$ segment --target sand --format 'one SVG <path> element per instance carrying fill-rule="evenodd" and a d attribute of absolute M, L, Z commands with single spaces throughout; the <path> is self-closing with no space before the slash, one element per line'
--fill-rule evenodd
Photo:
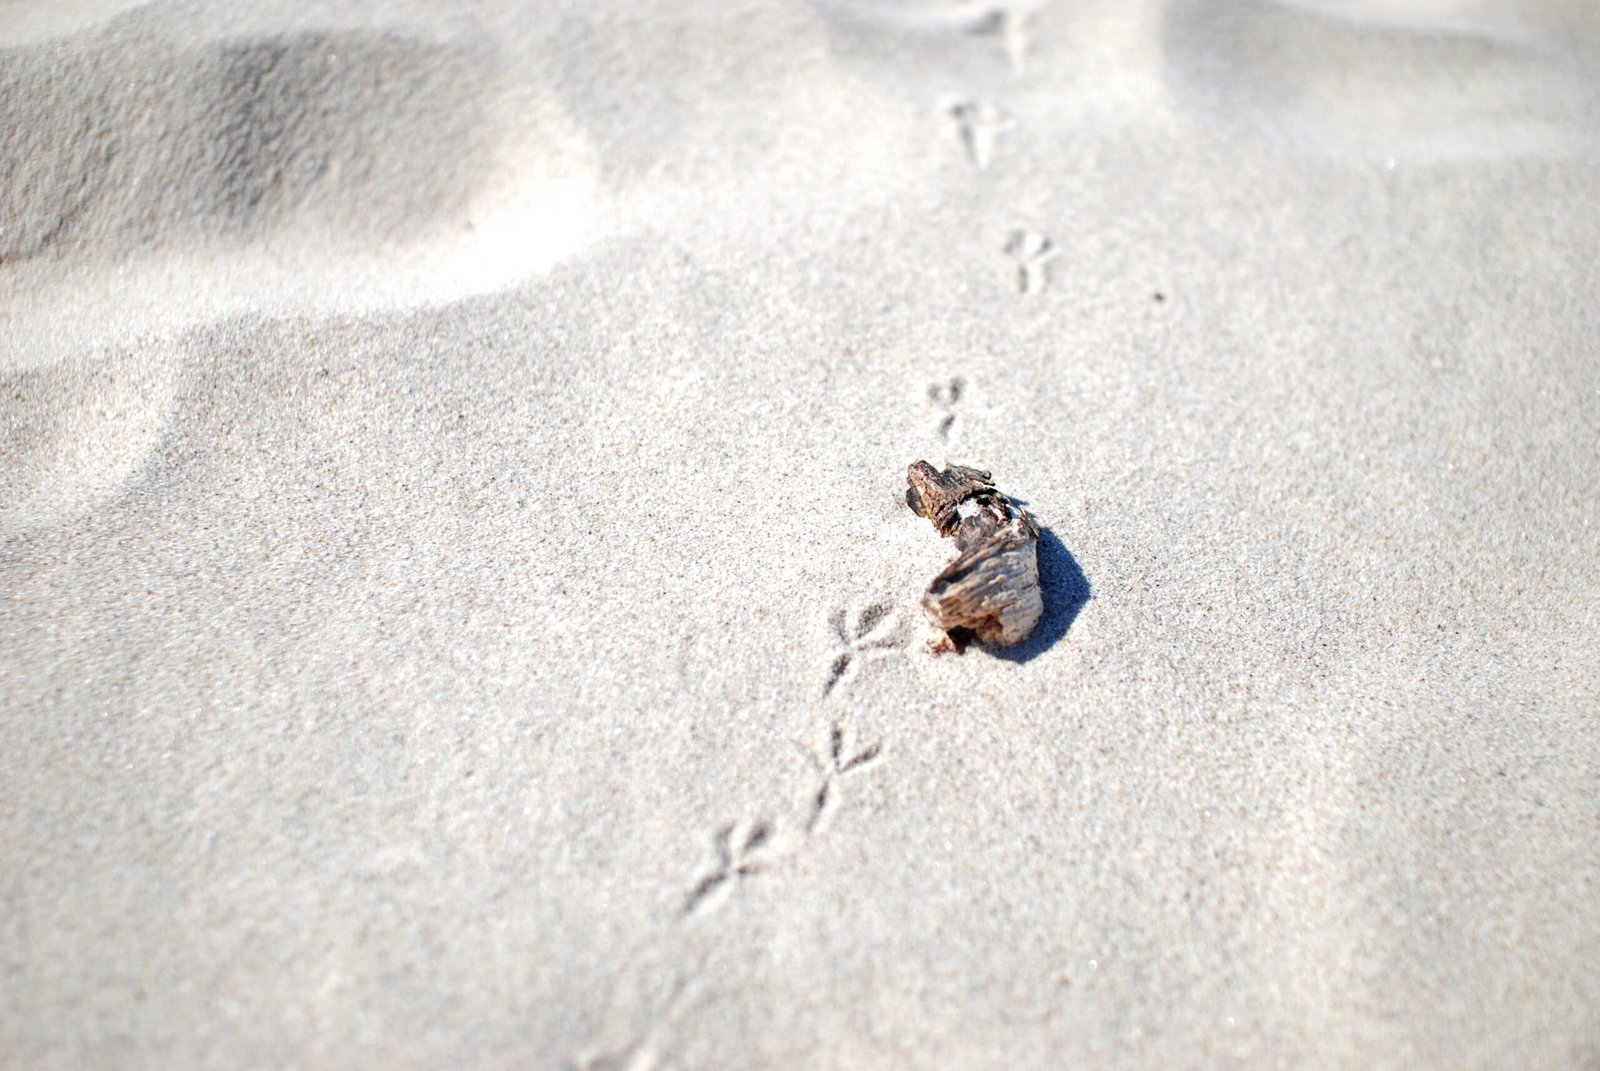
<path fill-rule="evenodd" d="M 982 6 L 911 2 L 521 5 L 119 3 L 0 1 L 0 1067 L 526 1068 L 1597 1067 L 1600 1057 L 1600 18 L 1585 0 L 1187 0 Z M 1032 641 L 1011 652 L 931 656 L 917 600 L 951 551 L 902 501 L 908 463 L 978 464 L 1038 516 L 1047 613 Z"/>

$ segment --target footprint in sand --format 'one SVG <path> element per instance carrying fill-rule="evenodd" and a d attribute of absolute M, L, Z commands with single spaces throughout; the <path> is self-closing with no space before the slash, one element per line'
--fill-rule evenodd
<path fill-rule="evenodd" d="M 962 374 L 940 380 L 927 386 L 927 397 L 935 415 L 934 431 L 947 449 L 958 449 L 962 444 L 966 428 L 973 419 L 981 420 L 993 415 L 993 409 L 986 403 L 980 383 L 972 376 Z"/>
<path fill-rule="evenodd" d="M 822 12 L 836 28 L 857 41 L 848 51 L 869 62 L 866 68 L 895 68 L 908 47 L 916 51 L 919 45 L 935 49 L 948 73 L 959 80 L 963 77 L 994 75 L 999 60 L 1013 77 L 1027 74 L 1028 58 L 1033 44 L 1037 12 L 1045 5 L 1042 0 L 811 0 L 812 6 Z"/>
<path fill-rule="evenodd" d="M 857 747 L 854 730 L 844 723 L 834 722 L 829 726 L 826 743 L 818 748 L 802 750 L 817 772 L 820 780 L 812 796 L 811 808 L 805 827 L 808 833 L 824 832 L 841 802 L 842 781 L 878 763 L 881 758 L 882 749 L 879 741 Z"/>
<path fill-rule="evenodd" d="M 1045 290 L 1049 281 L 1047 265 L 1059 256 L 1060 250 L 1049 236 L 1031 229 L 1019 229 L 1011 233 L 1004 248 L 1006 253 L 1016 262 L 1016 275 L 1019 292 L 1025 295 L 1037 295 Z"/>
<path fill-rule="evenodd" d="M 668 1055 L 670 1047 L 669 1036 L 678 1023 L 703 996 L 696 987 L 685 980 L 675 984 L 662 1009 L 654 1017 L 646 1028 L 636 1033 L 620 1045 L 610 1046 L 595 1045 L 587 1047 L 570 1060 L 566 1066 L 572 1071 L 673 1071 L 676 1066 Z"/>
<path fill-rule="evenodd" d="M 959 407 L 967 391 L 967 383 L 964 377 L 956 376 L 931 385 L 928 389 L 928 397 L 938 412 L 937 432 L 940 438 L 948 443 L 953 440 L 959 419 Z"/>
<path fill-rule="evenodd" d="M 998 106 L 979 100 L 964 100 L 949 106 L 948 113 L 954 121 L 971 163 L 979 170 L 986 170 L 994 158 L 998 136 L 1014 127 L 1014 122 L 1006 112 Z"/>
<path fill-rule="evenodd" d="M 714 843 L 718 861 L 716 867 L 696 884 L 685 901 L 684 916 L 691 916 L 715 910 L 725 904 L 737 886 L 744 881 L 768 870 L 774 865 L 783 848 L 775 826 L 765 819 L 752 822 L 737 822 L 724 825 L 715 836 Z"/>
<path fill-rule="evenodd" d="M 1031 6 L 1014 3 L 999 3 L 989 5 L 981 18 L 972 26 L 971 31 L 976 34 L 991 36 L 999 41 L 1014 72 L 1021 75 L 1024 71 L 1032 32 L 1033 11 Z"/>
<path fill-rule="evenodd" d="M 1022 73 L 1034 17 L 1044 0 L 886 0 L 813 0 L 814 5 L 835 17 L 890 29 L 930 34 L 953 33 L 991 37 L 1000 42 L 1014 70 Z"/>
<path fill-rule="evenodd" d="M 867 662 L 886 656 L 905 644 L 899 628 L 899 616 L 888 602 L 874 602 L 850 610 L 838 609 L 830 616 L 830 624 L 838 647 L 830 665 L 830 676 L 824 688 L 824 695 L 833 694 L 849 685 Z"/>

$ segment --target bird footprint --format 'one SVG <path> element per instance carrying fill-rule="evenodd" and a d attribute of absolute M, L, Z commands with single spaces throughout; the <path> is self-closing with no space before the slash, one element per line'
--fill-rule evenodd
<path fill-rule="evenodd" d="M 980 100 L 964 100 L 949 106 L 947 112 L 956 125 L 970 161 L 979 170 L 985 170 L 993 160 L 998 137 L 1015 125 L 1007 112 L 995 105 Z"/>
<path fill-rule="evenodd" d="M 805 750 L 806 756 L 818 773 L 821 781 L 813 796 L 811 812 L 806 827 L 808 833 L 821 832 L 830 821 L 840 802 L 840 780 L 877 763 L 881 757 L 881 742 L 875 742 L 860 749 L 856 748 L 854 731 L 846 725 L 836 722 L 831 725 L 825 747 Z"/>
<path fill-rule="evenodd" d="M 1000 40 L 1014 73 L 1023 74 L 1032 36 L 1032 12 L 1024 7 L 1000 4 L 991 8 L 972 24 L 970 33 L 995 37 Z"/>
<path fill-rule="evenodd" d="M 612 1048 L 591 1047 L 582 1052 L 567 1065 L 571 1071 L 671 1071 L 676 1066 L 668 1057 L 666 1036 L 691 1005 L 700 1001 L 701 993 L 687 982 L 681 981 L 674 986 L 666 1007 L 655 1021 L 620 1047 Z"/>
<path fill-rule="evenodd" d="M 825 696 L 846 685 L 857 676 L 863 663 L 874 658 L 882 657 L 901 645 L 898 629 L 898 616 L 890 604 L 881 601 L 851 611 L 837 610 L 831 617 L 831 625 L 839 646 L 830 666 L 830 677 L 824 689 Z"/>
<path fill-rule="evenodd" d="M 714 871 L 702 879 L 688 895 L 684 913 L 690 915 L 715 909 L 725 903 L 736 886 L 744 880 L 768 870 L 776 861 L 778 846 L 775 830 L 771 822 L 761 821 L 728 823 L 718 831 L 714 842 L 719 863 Z"/>
<path fill-rule="evenodd" d="M 1034 295 L 1042 292 L 1048 284 L 1047 264 L 1059 256 L 1060 250 L 1049 236 L 1035 230 L 1019 229 L 1012 233 L 1005 247 L 1005 252 L 1013 258 L 1017 266 L 1017 279 L 1020 292 L 1026 295 Z"/>
<path fill-rule="evenodd" d="M 961 401 L 966 385 L 962 377 L 956 376 L 944 382 L 931 385 L 928 390 L 928 398 L 940 412 L 940 419 L 937 430 L 942 439 L 949 441 L 958 419 L 957 406 Z"/>

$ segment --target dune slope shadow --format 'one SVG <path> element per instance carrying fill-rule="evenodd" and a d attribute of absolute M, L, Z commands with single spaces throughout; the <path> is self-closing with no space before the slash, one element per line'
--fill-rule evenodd
<path fill-rule="evenodd" d="M 1363 18 L 1357 5 L 1295 3 L 1284 0 L 1168 0 L 1162 26 L 1164 77 L 1176 102 L 1315 155 L 1356 162 L 1490 160 L 1522 155 L 1589 154 L 1600 141 L 1600 73 L 1553 41 L 1522 33 L 1516 40 L 1492 27 L 1428 21 L 1429 5 L 1389 3 L 1384 18 Z M 1396 8 L 1415 9 L 1406 21 L 1395 16 Z"/>
<path fill-rule="evenodd" d="M 113 254 L 182 235 L 248 235 L 295 220 L 363 240 L 415 233 L 457 217 L 483 175 L 496 136 L 482 103 L 492 97 L 492 65 L 485 54 L 456 45 L 389 34 L 304 31 L 192 45 L 168 39 L 108 34 L 62 46 L 55 42 L 0 52 L 0 263 L 51 253 Z"/>
<path fill-rule="evenodd" d="M 1080 612 L 1092 596 L 1091 586 L 1073 555 L 1050 529 L 1041 526 L 1037 550 L 1044 607 L 1042 616 L 1029 638 L 1015 647 L 991 649 L 993 656 L 1014 662 L 1026 663 L 1053 647 L 1066 635 Z"/>

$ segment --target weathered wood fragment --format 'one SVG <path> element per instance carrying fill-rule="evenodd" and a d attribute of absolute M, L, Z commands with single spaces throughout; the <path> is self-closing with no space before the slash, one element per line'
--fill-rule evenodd
<path fill-rule="evenodd" d="M 906 501 L 915 513 L 929 519 L 941 536 L 954 538 L 959 554 L 932 583 L 921 601 L 927 617 L 940 632 L 933 649 L 960 651 L 969 640 L 1000 647 L 1017 645 L 1027 638 L 1044 612 L 1037 565 L 1038 526 L 1028 512 L 994 487 L 990 472 L 951 464 L 942 473 L 923 460 L 909 466 Z"/>

